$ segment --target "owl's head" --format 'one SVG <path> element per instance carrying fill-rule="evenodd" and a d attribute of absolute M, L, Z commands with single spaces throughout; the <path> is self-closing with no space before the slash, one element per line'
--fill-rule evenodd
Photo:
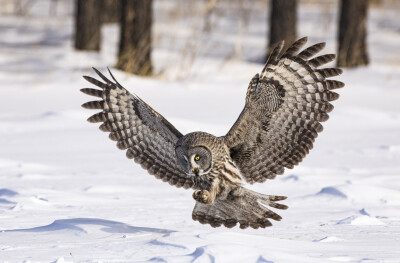
<path fill-rule="evenodd" d="M 213 164 L 213 156 L 212 152 L 213 148 L 213 142 L 216 138 L 214 136 L 198 132 L 194 132 L 196 133 L 191 133 L 182 137 L 178 142 L 175 149 L 176 155 L 183 170 L 186 173 L 193 176 L 200 176 L 209 173 L 212 168 Z"/>
<path fill-rule="evenodd" d="M 176 147 L 176 154 L 180 164 L 182 168 L 187 174 L 197 176 L 206 174 L 210 171 L 212 164 L 212 155 L 210 150 L 205 147 L 201 146 L 191 147 L 189 148 L 181 146 Z"/>

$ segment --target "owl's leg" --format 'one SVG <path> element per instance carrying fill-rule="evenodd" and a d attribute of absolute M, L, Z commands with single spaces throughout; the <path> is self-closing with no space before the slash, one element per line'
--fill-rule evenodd
<path fill-rule="evenodd" d="M 208 190 L 196 190 L 193 194 L 193 198 L 197 201 L 201 203 L 208 204 L 212 204 L 214 201 L 217 195 L 217 191 L 218 189 L 214 187 L 212 187 Z"/>
<path fill-rule="evenodd" d="M 211 204 L 215 199 L 215 196 L 213 199 L 210 192 L 206 190 L 196 190 L 193 194 L 193 198 L 197 201 L 201 203 L 207 204 Z"/>
<path fill-rule="evenodd" d="M 215 200 L 218 193 L 220 192 L 219 181 L 216 177 L 212 182 L 212 183 L 209 189 L 207 190 L 196 190 L 193 194 L 193 198 L 197 201 L 204 204 L 212 204 Z"/>

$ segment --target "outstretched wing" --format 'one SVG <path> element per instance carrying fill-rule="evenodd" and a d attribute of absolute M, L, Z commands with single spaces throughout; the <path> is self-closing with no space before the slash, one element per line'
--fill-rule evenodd
<path fill-rule="evenodd" d="M 100 88 L 100 89 L 85 88 L 80 90 L 85 94 L 101 98 L 101 100 L 87 102 L 81 106 L 88 109 L 98 109 L 102 111 L 95 114 L 88 119 L 89 122 L 101 122 L 100 130 L 110 133 L 109 138 L 117 142 L 117 147 L 122 150 L 126 150 L 126 156 L 138 163 L 151 174 L 160 179 L 178 187 L 182 187 L 186 188 L 193 187 L 193 181 L 181 169 L 175 154 L 175 144 L 182 135 L 179 131 L 162 116 L 154 110 L 137 96 L 130 93 L 117 82 L 110 72 L 115 83 L 108 79 L 96 69 L 94 69 L 105 83 L 99 81 L 91 77 L 83 76 L 86 80 Z"/>
<path fill-rule="evenodd" d="M 328 120 L 328 113 L 334 108 L 329 102 L 336 99 L 340 96 L 330 90 L 343 87 L 344 83 L 333 80 L 329 80 L 325 78 L 339 75 L 342 71 L 337 68 L 318 69 L 318 67 L 331 61 L 336 57 L 332 54 L 324 55 L 310 59 L 325 47 L 325 43 L 316 44 L 307 48 L 298 54 L 298 52 L 308 39 L 303 38 L 295 42 L 282 56 L 283 41 L 273 50 L 260 76 L 257 74 L 250 82 L 246 97 L 246 103 L 244 109 L 236 122 L 225 137 L 225 143 L 230 148 L 231 156 L 248 183 L 262 182 L 284 172 L 284 168 L 292 168 L 302 161 L 312 147 L 314 141 L 318 134 L 323 128 L 320 122 Z"/>
<path fill-rule="evenodd" d="M 203 224 L 209 224 L 213 227 L 218 227 L 223 225 L 229 228 L 234 227 L 238 222 L 242 229 L 249 227 L 249 226 L 256 229 L 268 227 L 272 225 L 269 219 L 280 221 L 282 217 L 277 214 L 266 207 L 267 206 L 279 209 L 287 209 L 287 206 L 274 202 L 286 199 L 286 197 L 282 196 L 262 195 L 264 194 L 257 193 L 243 187 L 238 187 L 231 191 L 226 199 L 221 199 L 217 198 L 212 204 L 205 204 L 197 202 L 193 210 L 192 215 L 193 220 L 198 221 Z"/>

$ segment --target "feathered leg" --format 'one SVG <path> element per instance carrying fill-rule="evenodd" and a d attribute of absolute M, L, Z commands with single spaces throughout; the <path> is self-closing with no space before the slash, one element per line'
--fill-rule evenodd
<path fill-rule="evenodd" d="M 209 189 L 207 190 L 196 190 L 192 195 L 194 199 L 198 202 L 205 204 L 212 204 L 215 200 L 220 191 L 219 182 L 220 181 L 216 178 L 215 178 L 212 183 Z"/>

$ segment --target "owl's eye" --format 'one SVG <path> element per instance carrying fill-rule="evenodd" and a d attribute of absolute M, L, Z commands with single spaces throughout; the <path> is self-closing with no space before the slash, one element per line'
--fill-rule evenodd
<path fill-rule="evenodd" d="M 200 156 L 198 155 L 197 154 L 194 158 L 195 161 L 199 161 L 200 160 Z"/>

